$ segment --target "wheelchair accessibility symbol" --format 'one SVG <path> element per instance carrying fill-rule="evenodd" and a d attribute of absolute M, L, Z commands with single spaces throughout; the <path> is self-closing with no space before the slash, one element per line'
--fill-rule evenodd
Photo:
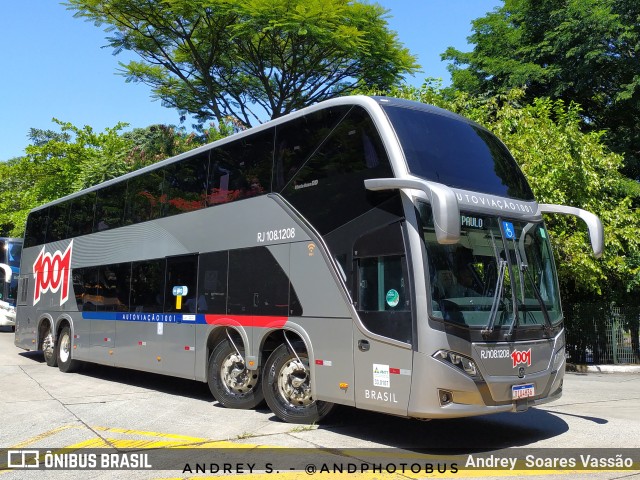
<path fill-rule="evenodd" d="M 504 232 L 507 239 L 515 239 L 516 235 L 515 234 L 515 230 L 513 224 L 513 223 L 505 221 L 502 222 Z"/>

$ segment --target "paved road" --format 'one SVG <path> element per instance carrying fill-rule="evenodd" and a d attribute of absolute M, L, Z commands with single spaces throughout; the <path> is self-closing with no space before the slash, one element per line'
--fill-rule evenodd
<path fill-rule="evenodd" d="M 326 425 L 306 427 L 282 423 L 266 407 L 247 411 L 224 409 L 214 402 L 205 384 L 151 374 L 98 366 L 73 374 L 63 374 L 57 369 L 47 367 L 39 353 L 22 351 L 13 345 L 13 332 L 2 330 L 0 338 L 0 448 L 45 448 L 49 449 L 110 447 L 125 448 L 153 448 L 169 446 L 228 447 L 251 445 L 278 447 L 322 448 L 337 452 L 348 449 L 393 448 L 409 452 L 424 451 L 440 453 L 443 448 L 473 454 L 508 448 L 519 448 L 526 453 L 532 448 L 610 448 L 609 453 L 631 448 L 640 453 L 640 374 L 567 374 L 563 397 L 554 403 L 519 414 L 499 414 L 477 418 L 423 422 L 341 407 Z M 87 471 L 47 472 L 47 478 L 125 478 L 121 472 Z M 190 472 L 155 471 L 151 472 L 124 472 L 139 478 L 191 478 Z M 640 478 L 637 472 L 600 472 L 593 474 L 571 474 L 570 478 Z M 377 475 L 359 471 L 358 478 L 423 478 L 425 474 Z M 22 478 L 30 471 L 6 471 L 0 473 L 0 480 Z M 502 472 L 478 472 L 481 477 L 502 477 Z M 287 478 L 310 478 L 303 473 L 287 473 Z M 526 475 L 542 474 L 532 468 Z M 458 478 L 462 475 L 449 471 L 447 475 Z M 247 461 L 253 457 L 247 452 Z"/>

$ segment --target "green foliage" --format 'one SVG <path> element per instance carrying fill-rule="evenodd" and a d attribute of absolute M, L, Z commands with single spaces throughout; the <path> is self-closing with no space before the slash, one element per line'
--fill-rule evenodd
<path fill-rule="evenodd" d="M 3 234 L 22 237 L 28 211 L 37 206 L 79 190 L 125 173 L 131 169 L 126 157 L 134 144 L 117 133 L 127 125 L 121 123 L 98 134 L 90 127 L 77 128 L 71 124 L 54 119 L 61 131 L 31 129 L 30 135 L 32 143 L 26 149 L 26 156 L 0 164 L 0 224 Z"/>
<path fill-rule="evenodd" d="M 580 127 L 586 131 L 605 131 L 603 139 L 610 148 L 625 155 L 626 161 L 623 172 L 631 178 L 640 179 L 640 130 L 637 126 L 640 115 L 640 65 L 637 54 L 640 43 L 640 2 L 632 0 L 506 0 L 503 6 L 473 22 L 473 33 L 469 39 L 474 46 L 473 52 L 462 52 L 451 47 L 442 55 L 443 59 L 452 61 L 450 67 L 454 89 L 477 95 L 492 95 L 505 92 L 514 87 L 525 87 L 527 102 L 539 97 L 565 100 L 566 105 L 574 101 L 581 105 L 584 122 Z"/>
<path fill-rule="evenodd" d="M 80 190 L 187 151 L 235 133 L 240 127 L 229 119 L 202 131 L 198 134 L 186 132 L 173 126 L 157 125 L 121 133 L 126 124 L 122 122 L 97 134 L 89 125 L 81 128 L 53 119 L 61 131 L 30 129 L 31 144 L 26 148 L 26 156 L 0 163 L 0 235 L 23 236 L 27 213 L 35 207 Z"/>
<path fill-rule="evenodd" d="M 106 27 L 109 45 L 117 52 L 127 50 L 137 53 L 141 59 L 121 66 L 126 80 L 146 83 L 152 87 L 153 95 L 161 99 L 164 105 L 192 115 L 204 124 L 212 118 L 222 125 L 228 117 L 247 127 L 265 115 L 275 118 L 320 101 L 348 93 L 359 87 L 389 88 L 418 69 L 415 58 L 400 43 L 395 32 L 389 31 L 385 17 L 387 12 L 378 5 L 355 0 L 147 0 L 68 0 L 67 5 L 76 15 Z"/>
<path fill-rule="evenodd" d="M 188 134 L 183 129 L 170 125 L 164 125 L 160 124 L 151 126 L 144 128 L 137 128 L 123 134 L 122 137 L 132 142 L 132 147 L 128 154 L 128 162 L 132 164 L 132 170 L 140 168 L 193 149 L 202 144 L 202 137 L 198 136 L 194 133 Z"/>
<path fill-rule="evenodd" d="M 524 103 L 525 95 L 522 90 L 513 89 L 506 95 L 499 95 L 489 99 L 440 89 L 437 83 L 429 81 L 420 89 L 406 87 L 391 91 L 389 95 L 437 105 L 465 116 L 485 126 L 494 133 L 507 145 L 527 177 L 539 202 L 564 204 L 583 208 L 600 216 L 605 228 L 605 253 L 601 259 L 595 259 L 592 254 L 586 229 L 580 220 L 562 215 L 547 215 L 546 220 L 551 234 L 565 300 L 592 299 L 597 296 L 605 300 L 637 303 L 640 286 L 640 211 L 634 208 L 628 193 L 627 179 L 620 173 L 624 163 L 621 156 L 611 152 L 603 145 L 603 132 L 582 132 L 580 108 L 575 104 L 566 105 L 562 100 L 537 99 L 531 104 Z"/>

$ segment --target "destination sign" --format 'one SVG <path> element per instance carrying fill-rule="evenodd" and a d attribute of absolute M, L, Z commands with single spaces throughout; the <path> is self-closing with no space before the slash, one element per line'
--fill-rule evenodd
<path fill-rule="evenodd" d="M 461 226 L 466 228 L 485 229 L 485 220 L 481 217 L 471 216 L 465 215 L 461 215 Z"/>

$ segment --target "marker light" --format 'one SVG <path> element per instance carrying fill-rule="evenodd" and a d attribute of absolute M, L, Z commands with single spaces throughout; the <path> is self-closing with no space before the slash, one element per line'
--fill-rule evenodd
<path fill-rule="evenodd" d="M 434 358 L 459 369 L 463 371 L 472 378 L 481 378 L 481 375 L 474 361 L 466 356 L 446 350 L 439 350 L 432 356 Z"/>

